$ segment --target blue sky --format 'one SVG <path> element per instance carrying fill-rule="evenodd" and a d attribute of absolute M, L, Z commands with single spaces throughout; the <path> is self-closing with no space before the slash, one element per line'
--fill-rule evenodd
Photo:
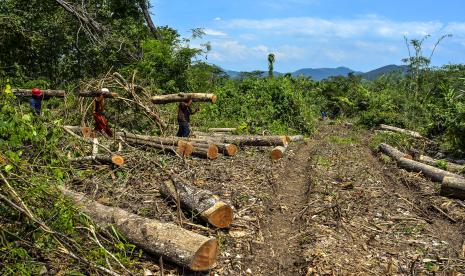
<path fill-rule="evenodd" d="M 432 36 L 424 44 L 424 54 L 429 55 L 437 39 L 443 34 L 453 34 L 452 38 L 446 38 L 437 48 L 432 61 L 435 66 L 451 63 L 465 63 L 465 18 L 463 14 L 465 7 L 465 1 L 461 0 L 403 0 L 349 0 L 345 1 L 327 0 L 257 0 L 253 1 L 237 0 L 199 0 L 195 1 L 181 0 L 150 0 L 152 16 L 156 25 L 167 25 L 176 29 L 185 37 L 189 37 L 193 28 L 203 28 L 207 34 L 200 40 L 191 41 L 191 46 L 196 47 L 208 41 L 211 43 L 212 49 L 208 56 L 208 62 L 218 65 L 225 69 L 241 71 L 260 70 L 267 70 L 267 53 L 276 53 L 275 71 L 290 72 L 303 68 L 313 68 L 345 66 L 355 70 L 368 71 L 389 64 L 401 64 L 401 59 L 408 56 L 404 35 L 411 39 L 418 39 L 428 34 Z"/>

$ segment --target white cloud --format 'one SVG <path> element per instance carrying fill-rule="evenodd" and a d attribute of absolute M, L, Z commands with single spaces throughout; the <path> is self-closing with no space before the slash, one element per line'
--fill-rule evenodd
<path fill-rule="evenodd" d="M 220 21 L 223 19 L 221 17 L 218 17 L 214 18 L 214 21 Z"/>
<path fill-rule="evenodd" d="M 273 34 L 305 35 L 306 36 L 349 38 L 353 37 L 372 36 L 390 38 L 398 38 L 404 35 L 411 36 L 420 36 L 437 33 L 444 29 L 444 24 L 436 21 L 430 21 L 420 22 L 416 21 L 402 22 L 395 21 L 379 18 L 373 15 L 361 19 L 333 20 L 311 17 L 296 17 L 277 19 L 251 20 L 249 19 L 237 19 L 225 22 L 225 27 L 232 29 L 256 30 Z"/>
<path fill-rule="evenodd" d="M 227 34 L 221 31 L 216 30 L 207 28 L 205 29 L 204 30 L 205 34 L 211 36 L 227 36 Z"/>

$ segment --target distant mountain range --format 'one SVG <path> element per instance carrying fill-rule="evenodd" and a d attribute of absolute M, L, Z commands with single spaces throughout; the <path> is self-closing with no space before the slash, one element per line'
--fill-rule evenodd
<path fill-rule="evenodd" d="M 388 65 L 373 70 L 368 72 L 363 72 L 355 71 L 351 69 L 346 67 L 328 68 L 306 68 L 300 69 L 294 72 L 290 73 L 293 76 L 301 76 L 310 77 L 315 80 L 319 81 L 330 77 L 341 76 L 346 76 L 350 73 L 355 73 L 353 74 L 359 75 L 363 78 L 369 80 L 374 80 L 378 78 L 383 75 L 394 73 L 398 73 L 407 74 L 407 66 L 403 65 Z M 238 78 L 242 74 L 244 74 L 244 72 L 233 71 L 229 70 L 225 70 L 228 76 L 232 78 Z M 268 72 L 262 72 L 260 76 L 264 77 L 268 75 Z M 274 72 L 275 76 L 283 75 L 283 73 L 278 72 Z"/>

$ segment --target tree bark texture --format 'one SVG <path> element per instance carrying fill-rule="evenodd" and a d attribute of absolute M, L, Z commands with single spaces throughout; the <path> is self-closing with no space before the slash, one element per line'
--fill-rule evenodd
<path fill-rule="evenodd" d="M 183 102 L 187 100 L 192 99 L 193 102 L 208 102 L 215 103 L 217 99 L 216 95 L 212 94 L 200 93 L 176 93 L 178 94 L 160 95 L 152 97 L 152 102 L 155 104 L 164 104 L 176 102 Z"/>
<path fill-rule="evenodd" d="M 440 193 L 442 196 L 460 199 L 465 201 L 465 179 L 461 178 L 452 177 L 446 176 L 448 177 L 444 177 L 441 187 L 441 189 Z"/>

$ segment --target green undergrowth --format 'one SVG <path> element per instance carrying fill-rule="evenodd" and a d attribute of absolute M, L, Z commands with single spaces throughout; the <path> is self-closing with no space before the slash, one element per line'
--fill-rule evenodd
<path fill-rule="evenodd" d="M 101 272 L 98 266 L 108 268 L 110 263 L 115 271 L 124 272 L 109 253 L 116 257 L 122 265 L 137 270 L 137 260 L 140 253 L 119 234 L 114 230 L 94 231 L 95 227 L 87 217 L 81 214 L 73 204 L 61 195 L 58 188 L 76 173 L 70 166 L 61 149 L 66 145 L 66 139 L 59 126 L 62 122 L 47 109 L 41 117 L 36 117 L 25 108 L 19 108 L 15 98 L 2 95 L 0 121 L 0 214 L 0 275 L 38 275 L 42 273 L 76 275 L 86 275 Z M 101 242 L 102 247 L 95 241 Z"/>

